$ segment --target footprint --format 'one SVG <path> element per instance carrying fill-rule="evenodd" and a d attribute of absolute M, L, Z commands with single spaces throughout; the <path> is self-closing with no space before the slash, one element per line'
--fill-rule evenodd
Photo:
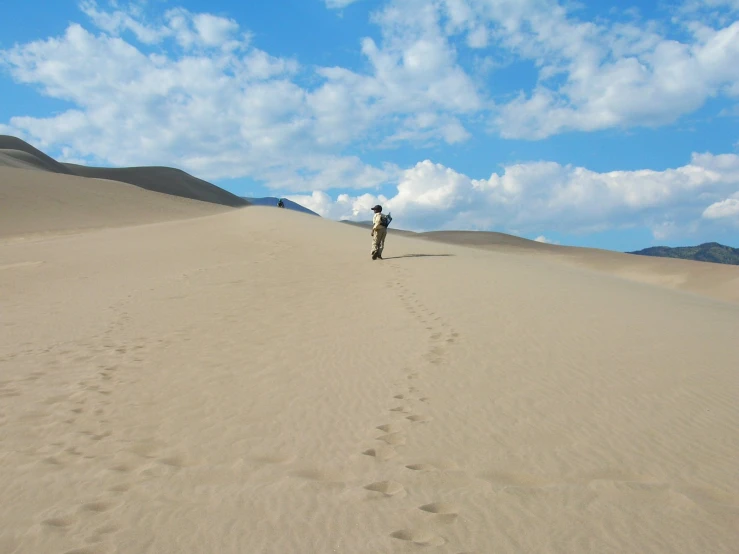
<path fill-rule="evenodd" d="M 53 528 L 57 528 L 61 529 L 71 527 L 76 521 L 74 517 L 68 516 L 60 517 L 50 518 L 42 521 L 43 524 Z"/>
<path fill-rule="evenodd" d="M 367 450 L 362 453 L 365 455 L 375 457 L 376 459 L 384 461 L 392 458 L 397 456 L 397 452 L 393 448 L 389 446 L 382 446 L 380 447 L 372 448 Z"/>
<path fill-rule="evenodd" d="M 432 419 L 431 417 L 424 415 L 410 415 L 412 416 L 408 416 L 405 418 L 415 423 L 423 423 L 431 421 Z"/>
<path fill-rule="evenodd" d="M 398 394 L 393 397 L 393 398 L 398 399 L 404 399 L 405 397 L 405 395 L 403 394 Z"/>
<path fill-rule="evenodd" d="M 99 501 L 95 502 L 87 503 L 81 506 L 79 510 L 100 513 L 104 512 L 110 509 L 112 506 L 111 504 L 106 502 Z"/>
<path fill-rule="evenodd" d="M 383 435 L 377 438 L 377 440 L 380 440 L 390 445 L 398 446 L 399 445 L 406 445 L 406 438 L 404 434 L 400 432 L 396 432 Z"/>
<path fill-rule="evenodd" d="M 381 425 L 375 428 L 386 433 L 393 433 L 398 432 L 404 429 L 401 425 L 394 423 L 387 424 Z"/>
<path fill-rule="evenodd" d="M 398 407 L 391 408 L 390 411 L 397 412 L 409 413 L 411 410 L 411 408 L 406 406 L 396 406 Z"/>
<path fill-rule="evenodd" d="M 95 530 L 95 535 L 104 535 L 114 533 L 121 529 L 119 526 L 114 524 L 107 524 Z"/>
<path fill-rule="evenodd" d="M 405 529 L 391 533 L 391 537 L 401 540 L 411 542 L 418 545 L 425 546 L 438 546 L 443 545 L 446 541 L 441 537 L 425 530 L 413 530 Z"/>
<path fill-rule="evenodd" d="M 387 481 L 381 481 L 377 482 L 364 486 L 365 489 L 372 491 L 379 492 L 387 496 L 393 496 L 405 491 L 404 487 L 400 483 L 393 481 L 389 480 Z"/>
<path fill-rule="evenodd" d="M 428 504 L 419 507 L 420 510 L 430 513 L 439 515 L 452 516 L 458 516 L 459 508 L 457 504 L 449 502 L 436 502 Z"/>
<path fill-rule="evenodd" d="M 435 469 L 436 469 L 433 465 L 420 463 L 422 464 L 414 464 L 406 465 L 406 469 L 407 468 L 414 471 L 431 471 Z"/>

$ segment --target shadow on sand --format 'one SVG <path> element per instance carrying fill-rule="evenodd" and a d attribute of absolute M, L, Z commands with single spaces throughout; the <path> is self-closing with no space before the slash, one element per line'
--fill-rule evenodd
<path fill-rule="evenodd" d="M 396 256 L 390 257 L 383 257 L 384 260 L 389 260 L 407 258 L 430 257 L 449 257 L 454 255 L 452 254 L 407 254 L 405 255 Z"/>

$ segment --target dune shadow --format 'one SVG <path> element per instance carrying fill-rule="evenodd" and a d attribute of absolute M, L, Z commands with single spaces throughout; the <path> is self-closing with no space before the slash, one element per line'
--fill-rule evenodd
<path fill-rule="evenodd" d="M 455 256 L 452 254 L 407 254 L 405 255 L 396 256 L 390 257 L 383 257 L 384 260 L 389 260 L 407 258 L 432 257 L 448 257 Z"/>

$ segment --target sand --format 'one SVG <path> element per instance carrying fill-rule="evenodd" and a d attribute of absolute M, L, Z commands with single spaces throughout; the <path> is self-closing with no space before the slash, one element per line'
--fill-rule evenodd
<path fill-rule="evenodd" d="M 132 185 L 116 181 L 86 178 L 18 168 L 0 167 L 0 240 L 26 242 L 37 238 L 53 237 L 63 233 L 71 234 L 89 230 L 160 222 L 220 213 L 231 210 L 229 207 L 145 190 Z"/>
<path fill-rule="evenodd" d="M 243 207 L 249 205 L 248 201 L 215 185 L 175 168 L 154 166 L 114 168 L 106 167 L 92 167 L 75 164 L 59 162 L 33 146 L 17 137 L 6 135 L 0 135 L 0 171 L 5 168 L 33 170 L 65 175 L 126 183 L 153 192 L 232 207 Z M 4 181 L 4 174 L 0 172 L 0 182 Z M 75 206 L 84 206 L 84 203 L 75 203 Z"/>
<path fill-rule="evenodd" d="M 739 304 L 704 282 L 704 292 L 629 280 L 606 268 L 598 270 L 512 247 L 488 250 L 400 236 L 388 236 L 385 261 L 370 261 L 368 230 L 289 211 L 264 208 L 224 209 L 179 198 L 155 221 L 151 192 L 132 187 L 101 202 L 88 191 L 62 209 L 16 197 L 12 225 L 1 214 L 0 271 L 0 552 L 7 553 L 463 553 L 729 553 L 739 545 L 739 377 Z M 78 219 L 107 209 L 70 235 Z M 649 274 L 652 260 L 634 257 L 642 273 Z"/>

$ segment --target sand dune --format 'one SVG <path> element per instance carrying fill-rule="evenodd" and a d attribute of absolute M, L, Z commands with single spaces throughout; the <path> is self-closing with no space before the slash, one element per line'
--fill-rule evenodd
<path fill-rule="evenodd" d="M 150 191 L 233 207 L 241 207 L 249 205 L 247 201 L 213 184 L 198 178 L 178 169 L 167 167 L 142 167 L 112 168 L 90 167 L 74 164 L 62 164 L 19 138 L 0 134 L 0 168 L 4 167 L 41 170 L 56 173 L 127 183 Z"/>
<path fill-rule="evenodd" d="M 419 238 L 450 244 L 480 248 L 494 251 L 527 255 L 533 254 L 550 256 L 559 261 L 586 269 L 595 270 L 617 277 L 639 282 L 659 285 L 730 301 L 739 302 L 739 267 L 667 258 L 652 258 L 638 257 L 634 255 L 590 248 L 572 247 L 542 243 L 500 233 L 452 231 L 420 233 Z"/>
<path fill-rule="evenodd" d="M 657 285 L 739 303 L 739 267 L 667 258 L 652 258 L 592 248 L 573 247 L 543 243 L 502 233 L 467 231 L 439 231 L 418 233 L 397 229 L 390 229 L 389 233 L 393 236 L 416 238 L 440 243 L 481 249 L 508 255 L 541 256 L 583 269 L 600 272 L 614 277 L 653 285 Z M 364 228 L 369 224 L 344 222 L 352 226 Z"/>
<path fill-rule="evenodd" d="M 64 232 L 72 233 L 95 228 L 117 227 L 210 215 L 232 209 L 228 207 L 149 191 L 117 181 L 104 181 L 35 170 L 0 167 L 0 241 L 12 238 L 22 240 Z"/>
<path fill-rule="evenodd" d="M 9 149 L 0 149 L 0 168 L 6 167 L 22 169 L 37 170 L 57 172 L 54 166 L 30 153 L 21 150 Z"/>
<path fill-rule="evenodd" d="M 285 210 L 252 207 L 183 220 L 105 229 L 23 243 L 0 242 L 0 493 L 0 552 L 131 553 L 450 553 L 735 552 L 739 537 L 738 398 L 739 306 L 733 302 L 618 278 L 553 256 L 526 254 L 512 245 L 488 250 L 394 235 L 389 238 L 384 262 L 370 261 L 368 231 Z M 54 228 L 52 208 L 19 203 L 17 220 L 29 229 Z M 81 181 L 69 178 L 82 206 L 105 207 Z M 156 195 L 132 187 L 131 208 L 143 210 Z M 109 212 L 108 227 L 128 223 Z"/>
<path fill-rule="evenodd" d="M 173 195 L 233 207 L 241 207 L 249 205 L 247 201 L 206 181 L 197 178 L 183 171 L 167 167 L 100 168 L 96 167 L 89 167 L 73 164 L 64 164 L 72 173 L 84 177 L 89 177 L 119 181 L 131 184 L 150 191 Z"/>
<path fill-rule="evenodd" d="M 63 165 L 41 151 L 22 140 L 14 136 L 0 135 L 0 154 L 4 154 L 4 160 L 0 160 L 0 167 L 6 166 L 17 167 L 12 163 L 19 161 L 25 164 L 26 168 L 33 168 L 41 170 L 64 174 L 71 174 L 71 171 Z"/>

